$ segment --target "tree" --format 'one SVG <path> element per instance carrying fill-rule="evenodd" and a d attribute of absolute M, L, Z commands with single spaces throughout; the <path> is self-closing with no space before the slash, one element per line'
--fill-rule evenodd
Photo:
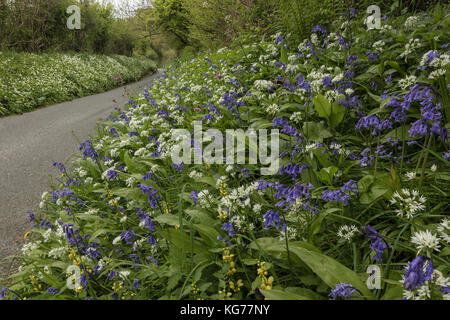
<path fill-rule="evenodd" d="M 189 45 L 189 36 L 191 23 L 190 21 L 189 12 L 183 5 L 183 0 L 155 0 L 153 4 L 155 11 L 156 20 L 155 23 L 160 26 L 161 29 L 173 35 L 181 42 L 182 46 Z"/>

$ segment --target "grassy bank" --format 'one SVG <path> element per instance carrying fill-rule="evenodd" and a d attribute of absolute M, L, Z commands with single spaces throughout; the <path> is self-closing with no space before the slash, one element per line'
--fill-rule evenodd
<path fill-rule="evenodd" d="M 70 54 L 56 53 L 36 54 L 5 52 L 0 52 L 0 117 L 12 114 L 18 114 L 30 111 L 42 106 L 53 104 L 105 91 L 129 82 L 139 80 L 145 73 L 156 71 L 156 65 L 150 60 L 118 56 L 110 56 L 86 54 Z"/>
<path fill-rule="evenodd" d="M 9 278 L 2 292 L 6 298 L 59 299 L 441 299 L 449 299 L 449 182 L 450 150 L 448 141 L 449 105 L 449 61 L 448 10 L 439 10 L 382 21 L 381 29 L 368 31 L 362 17 L 348 11 L 332 31 L 316 25 L 308 39 L 298 44 L 279 34 L 264 40 L 255 35 L 241 37 L 237 45 L 169 66 L 161 79 L 122 108 L 115 111 L 99 127 L 98 134 L 80 145 L 81 156 L 69 166 L 54 163 L 61 176 L 59 184 L 42 196 L 41 212 L 30 213 L 31 233 L 25 236 L 30 240 L 23 248 L 22 263 L 19 272 Z M 273 175 L 261 175 L 262 164 L 226 164 L 222 163 L 202 164 L 174 163 L 170 156 L 179 141 L 172 133 L 174 128 L 193 130 L 195 120 L 203 121 L 203 129 L 217 129 L 215 141 L 228 129 L 278 129 L 280 133 L 280 170 Z M 381 283 L 367 286 L 370 268 L 378 272 Z"/>

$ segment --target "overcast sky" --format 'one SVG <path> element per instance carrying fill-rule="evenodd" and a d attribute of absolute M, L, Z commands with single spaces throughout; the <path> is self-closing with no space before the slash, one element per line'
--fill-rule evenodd
<path fill-rule="evenodd" d="M 144 0 L 96 0 L 99 2 L 108 2 L 112 4 L 118 9 L 123 9 L 127 7 L 136 8 L 140 7 L 141 5 L 146 3 L 150 3 L 152 1 Z"/>

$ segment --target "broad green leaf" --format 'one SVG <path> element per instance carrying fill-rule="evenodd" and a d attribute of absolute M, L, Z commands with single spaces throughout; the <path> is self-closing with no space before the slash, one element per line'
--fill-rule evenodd
<path fill-rule="evenodd" d="M 291 244 L 289 247 L 291 252 L 298 256 L 303 262 L 309 266 L 311 270 L 319 276 L 329 287 L 334 289 L 335 285 L 342 283 L 346 283 L 352 285 L 363 293 L 363 295 L 369 298 L 374 298 L 371 292 L 356 273 L 332 258 L 323 254 L 309 250 L 301 246 Z"/>
<path fill-rule="evenodd" d="M 271 290 L 261 290 L 262 294 L 265 296 L 266 300 L 312 300 L 312 298 L 310 297 L 303 296 L 292 292 L 288 292 L 281 290 L 277 289 L 273 289 Z"/>
<path fill-rule="evenodd" d="M 370 186 L 374 183 L 375 179 L 373 176 L 374 175 L 366 175 L 358 181 L 358 188 L 361 192 L 365 192 L 368 191 Z"/>
<path fill-rule="evenodd" d="M 161 214 L 154 218 L 154 220 L 160 224 L 164 224 L 172 226 L 179 226 L 180 224 L 179 216 L 178 215 L 166 214 Z M 187 222 L 184 220 L 181 222 L 185 225 Z"/>
<path fill-rule="evenodd" d="M 210 226 L 202 224 L 193 224 L 194 227 L 200 235 L 205 241 L 206 242 L 211 245 L 216 245 L 218 240 L 217 241 L 217 237 L 221 235 L 220 234 L 216 229 Z"/>
<path fill-rule="evenodd" d="M 342 121 L 344 117 L 346 110 L 345 106 L 335 103 L 332 106 L 332 110 L 331 115 L 329 121 L 330 126 L 333 128 L 337 127 Z"/>
<path fill-rule="evenodd" d="M 320 117 L 327 119 L 329 119 L 331 115 L 331 105 L 329 101 L 322 95 L 318 94 L 320 95 L 318 95 L 312 99 L 315 109 Z"/>

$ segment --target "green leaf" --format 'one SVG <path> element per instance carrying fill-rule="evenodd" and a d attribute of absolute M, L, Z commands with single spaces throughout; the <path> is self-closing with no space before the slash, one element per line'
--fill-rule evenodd
<path fill-rule="evenodd" d="M 98 229 L 91 235 L 89 239 L 89 243 L 91 243 L 97 238 L 101 235 L 104 235 L 108 233 L 115 233 L 120 231 L 121 230 L 103 229 Z"/>
<path fill-rule="evenodd" d="M 210 226 L 202 224 L 193 224 L 194 227 L 207 244 L 213 245 L 213 246 L 217 244 L 218 241 L 217 238 L 220 234 L 216 229 Z"/>
<path fill-rule="evenodd" d="M 267 300 L 314 300 L 310 297 L 303 296 L 292 292 L 288 292 L 281 290 L 277 289 L 273 289 L 271 290 L 261 290 L 262 294 L 264 295 Z"/>
<path fill-rule="evenodd" d="M 298 256 L 305 264 L 309 266 L 311 270 L 319 276 L 330 288 L 334 288 L 336 284 L 345 283 L 352 285 L 361 291 L 363 295 L 369 298 L 374 298 L 371 292 L 356 273 L 332 258 L 326 255 L 325 255 L 305 248 L 294 243 L 289 246 L 291 252 Z"/>
<path fill-rule="evenodd" d="M 185 232 L 179 229 L 164 229 L 162 230 L 158 230 L 159 234 L 163 237 L 175 248 L 191 248 L 191 241 L 189 235 Z M 193 249 L 192 247 L 194 253 L 198 253 L 208 251 L 209 248 L 201 242 L 194 238 Z"/>
<path fill-rule="evenodd" d="M 166 224 L 167 225 L 174 226 L 179 226 L 180 224 L 179 217 L 175 215 L 167 214 L 162 214 L 154 218 L 155 221 L 162 225 Z M 183 225 L 186 224 L 185 220 L 182 221 Z"/>
<path fill-rule="evenodd" d="M 334 177 L 334 176 L 339 170 L 337 167 L 333 166 L 329 167 L 320 169 L 319 175 L 320 179 L 324 182 L 329 183 L 327 184 L 332 185 L 332 181 Z"/>
<path fill-rule="evenodd" d="M 402 299 L 403 297 L 403 290 L 404 290 L 403 286 L 399 285 L 395 285 L 397 286 L 390 286 L 387 290 L 385 294 L 381 297 L 381 300 L 395 300 Z"/>
<path fill-rule="evenodd" d="M 110 191 L 113 195 L 121 197 L 128 198 L 132 200 L 139 200 L 142 196 L 143 195 L 141 191 L 139 189 L 135 188 L 115 188 Z"/>
<path fill-rule="evenodd" d="M 332 110 L 331 115 L 329 121 L 330 126 L 333 128 L 337 127 L 342 121 L 344 117 L 346 110 L 345 106 L 335 103 L 332 106 Z"/>
<path fill-rule="evenodd" d="M 298 287 L 288 287 L 283 290 L 286 292 L 288 292 L 296 294 L 302 296 L 313 299 L 314 300 L 322 300 L 327 299 L 312 290 L 306 288 Z"/>
<path fill-rule="evenodd" d="M 374 175 L 366 175 L 361 179 L 359 180 L 358 184 L 358 188 L 361 192 L 365 192 L 369 190 L 369 188 L 373 183 L 375 180 L 376 179 L 372 176 Z"/>
<path fill-rule="evenodd" d="M 208 225 L 214 225 L 216 222 L 216 220 L 210 217 L 210 215 L 205 211 L 201 209 L 187 209 L 186 208 L 185 213 L 191 217 L 194 222 L 198 223 L 202 223 Z"/>
<path fill-rule="evenodd" d="M 281 48 L 281 55 L 280 62 L 283 63 L 288 63 L 288 56 L 287 49 L 283 48 L 282 50 Z"/>
<path fill-rule="evenodd" d="M 319 116 L 326 119 L 329 119 L 331 115 L 331 105 L 329 101 L 322 95 L 318 94 L 320 95 L 318 95 L 312 99 L 313 101 L 314 106 Z"/>
<path fill-rule="evenodd" d="M 307 136 L 308 140 L 310 140 L 318 142 L 323 142 L 323 139 L 325 139 L 333 136 L 321 123 L 317 122 L 304 122 L 303 125 L 303 132 L 306 138 Z"/>
<path fill-rule="evenodd" d="M 321 211 L 318 216 L 317 215 L 311 224 L 309 230 L 309 235 L 308 242 L 314 245 L 316 244 L 315 240 L 316 236 L 320 231 L 322 223 L 326 216 L 330 213 L 331 213 L 343 210 L 339 208 L 331 208 L 324 211 Z"/>

